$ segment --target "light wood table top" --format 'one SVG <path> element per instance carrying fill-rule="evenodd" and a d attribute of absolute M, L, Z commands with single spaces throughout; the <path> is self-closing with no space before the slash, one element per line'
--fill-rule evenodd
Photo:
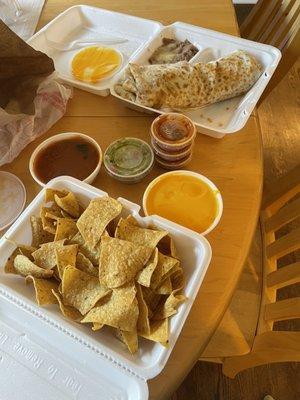
<path fill-rule="evenodd" d="M 218 325 L 229 303 L 243 267 L 257 222 L 260 205 L 262 185 L 262 160 L 260 131 L 256 115 L 252 115 L 244 130 L 221 139 L 214 139 L 198 133 L 196 140 L 193 159 L 188 168 L 205 175 L 219 187 L 224 201 L 224 214 L 218 227 L 207 237 L 212 246 L 213 256 L 211 264 L 187 321 L 168 363 L 162 374 L 149 382 L 150 395 L 152 399 L 167 398 L 175 390 L 201 354 Z M 26 147 L 16 160 L 2 169 L 17 175 L 26 185 L 28 203 L 41 189 L 31 178 L 28 167 L 30 155 L 38 144 L 49 136 L 66 131 L 76 131 L 85 133 L 96 139 L 104 150 L 114 140 L 123 136 L 135 136 L 149 141 L 149 128 L 154 116 L 146 116 L 126 108 L 111 96 L 104 98 L 76 89 L 73 98 L 69 103 L 66 116 L 44 135 Z M 238 30 L 231 0 L 191 0 L 187 1 L 161 0 L 150 1 L 142 0 L 85 0 L 84 3 L 157 20 L 167 24 L 178 20 L 237 35 Z M 112 196 L 121 196 L 140 204 L 144 190 L 151 180 L 165 171 L 157 167 L 140 183 L 133 185 L 127 185 L 114 180 L 106 174 L 103 168 L 93 185 L 106 191 Z M 83 1 L 47 0 L 38 26 L 41 27 L 69 6 L 82 3 Z"/>

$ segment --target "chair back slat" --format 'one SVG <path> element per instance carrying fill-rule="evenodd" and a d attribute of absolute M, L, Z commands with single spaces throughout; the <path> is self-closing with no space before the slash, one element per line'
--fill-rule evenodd
<path fill-rule="evenodd" d="M 295 3 L 287 15 L 282 15 L 278 22 L 278 25 L 275 25 L 272 31 L 269 36 L 266 40 L 266 42 L 282 50 L 283 48 L 284 39 L 293 31 L 295 26 L 297 26 L 299 21 L 300 5 L 300 0 L 297 0 L 297 3 Z M 261 41 L 265 42 L 264 40 Z"/>
<path fill-rule="evenodd" d="M 278 301 L 273 303 L 266 304 L 265 309 L 264 317 L 266 320 L 270 320 L 274 322 L 278 321 L 289 320 L 293 319 L 300 318 L 300 297 L 296 297 Z"/>
<path fill-rule="evenodd" d="M 277 290 L 283 287 L 298 283 L 300 283 L 300 261 L 285 266 L 280 268 L 275 271 L 274 271 L 267 275 L 266 280 L 266 284 L 267 288 L 273 288 Z"/>
<path fill-rule="evenodd" d="M 278 47 L 284 52 L 285 56 L 285 58 L 288 52 L 293 54 L 294 58 L 298 57 L 300 50 L 300 42 L 299 38 L 300 24 L 300 11 L 299 13 L 291 28 L 286 34 L 286 35 L 279 39 L 279 41 L 281 40 Z M 296 50 L 293 49 L 294 46 Z"/>
<path fill-rule="evenodd" d="M 258 41 L 265 43 L 271 44 L 273 38 L 276 33 L 281 27 L 281 26 L 286 24 L 286 20 L 293 18 L 292 12 L 291 12 L 295 4 L 293 4 L 299 0 L 283 0 L 278 8 L 274 14 L 268 20 L 266 20 L 262 31 Z"/>
<path fill-rule="evenodd" d="M 298 199 L 292 201 L 292 202 L 287 204 L 282 208 L 275 214 L 265 221 L 265 228 L 266 232 L 275 231 L 294 220 L 300 216 L 300 198 L 296 198 Z"/>
<path fill-rule="evenodd" d="M 276 240 L 272 243 L 267 246 L 266 250 L 267 256 L 268 258 L 272 258 L 274 257 L 278 259 L 299 249 L 300 247 L 300 228 L 298 228 L 283 236 Z"/>
<path fill-rule="evenodd" d="M 267 1 L 263 0 L 259 0 L 257 4 L 253 8 L 249 14 L 244 21 L 240 28 L 242 37 L 246 37 L 251 40 L 258 40 L 265 27 L 267 23 L 271 21 L 273 17 L 278 11 L 281 5 L 282 0 Z"/>
<path fill-rule="evenodd" d="M 300 193 L 300 164 L 277 180 L 273 187 L 266 192 L 262 206 L 263 210 L 267 211 L 270 215 L 274 214 L 290 200 L 298 193 Z"/>

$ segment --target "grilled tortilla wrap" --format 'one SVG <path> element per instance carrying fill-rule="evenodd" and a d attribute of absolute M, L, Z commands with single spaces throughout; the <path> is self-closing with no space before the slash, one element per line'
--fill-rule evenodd
<path fill-rule="evenodd" d="M 145 65 L 129 64 L 123 78 L 115 86 L 115 92 L 122 97 L 148 107 L 159 108 L 183 109 L 200 107 L 237 96 L 248 91 L 258 79 L 262 72 L 262 68 L 259 62 L 252 56 L 244 51 L 237 51 L 228 56 L 208 63 L 201 62 L 193 64 L 184 61 L 173 64 L 155 65 Z"/>

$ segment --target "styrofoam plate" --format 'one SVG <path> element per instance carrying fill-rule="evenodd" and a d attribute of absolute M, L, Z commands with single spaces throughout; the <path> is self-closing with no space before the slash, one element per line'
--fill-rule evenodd
<path fill-rule="evenodd" d="M 186 319 L 202 282 L 211 258 L 211 249 L 209 243 L 203 236 L 169 221 L 157 216 L 142 217 L 138 214 L 141 207 L 122 198 L 118 199 L 123 205 L 123 217 L 132 214 L 142 226 L 155 226 L 169 231 L 179 252 L 186 279 L 185 295 L 189 298 L 180 307 L 177 314 L 171 318 L 169 347 L 165 348 L 159 344 L 141 339 L 138 353 L 132 356 L 114 336 L 107 328 L 95 333 L 83 325 L 64 319 L 57 307 L 52 306 L 40 308 L 36 305 L 32 288 L 25 285 L 24 279 L 18 276 L 3 274 L 3 265 L 15 246 L 5 238 L 21 243 L 29 244 L 31 240 L 30 215 L 39 215 L 39 209 L 43 202 L 45 187 L 37 196 L 0 241 L 0 295 L 7 301 L 12 302 L 17 311 L 8 314 L 2 320 L 11 319 L 6 323 L 11 327 L 15 322 L 22 326 L 31 342 L 43 348 L 46 340 L 51 346 L 47 350 L 51 358 L 55 352 L 60 353 L 60 359 L 71 368 L 75 367 L 86 380 L 92 376 L 98 377 L 97 383 L 103 384 L 105 393 L 112 393 L 118 389 L 121 393 L 120 397 L 106 397 L 120 399 L 144 399 L 147 391 L 146 380 L 154 377 L 162 371 L 170 355 Z M 100 196 L 106 196 L 106 193 L 85 183 L 70 177 L 59 177 L 49 182 L 46 187 L 52 187 L 58 189 L 64 188 L 73 191 L 83 205 L 87 205 L 90 199 Z M 88 391 L 88 383 L 82 383 L 83 391 Z M 75 354 L 78 361 L 74 367 L 74 358 Z M 116 382 L 114 387 L 111 382 L 112 378 Z M 97 397 L 86 397 L 91 400 Z M 55 337 L 60 335 L 60 341 Z M 46 361 L 48 356 L 44 354 Z"/>

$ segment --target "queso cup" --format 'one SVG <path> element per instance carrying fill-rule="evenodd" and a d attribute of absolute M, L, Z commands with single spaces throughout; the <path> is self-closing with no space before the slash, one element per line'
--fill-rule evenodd
<path fill-rule="evenodd" d="M 195 172 L 183 170 L 177 170 L 175 171 L 168 172 L 159 176 L 152 181 L 150 183 L 147 187 L 144 193 L 142 201 L 143 209 L 146 216 L 150 216 L 147 209 L 147 199 L 150 192 L 155 186 L 164 176 L 169 175 L 183 175 L 192 176 L 207 184 L 216 194 L 215 194 L 218 205 L 218 211 L 212 224 L 204 231 L 199 233 L 205 236 L 215 228 L 218 224 L 220 220 L 223 213 L 223 201 L 220 192 L 213 182 L 206 177 L 202 175 Z"/>
<path fill-rule="evenodd" d="M 30 158 L 29 165 L 29 169 L 32 177 L 40 186 L 44 187 L 47 183 L 42 182 L 38 177 L 35 171 L 35 162 L 36 158 L 40 151 L 46 148 L 51 144 L 57 142 L 67 139 L 75 138 L 76 137 L 80 137 L 89 142 L 96 148 L 99 154 L 99 159 L 98 163 L 96 167 L 90 175 L 86 177 L 83 181 L 90 184 L 94 181 L 100 170 L 102 162 L 102 151 L 100 146 L 97 141 L 87 135 L 81 133 L 75 132 L 64 132 L 66 133 L 61 133 L 53 136 L 49 138 L 44 141 L 38 146 L 36 148 L 32 154 Z"/>

